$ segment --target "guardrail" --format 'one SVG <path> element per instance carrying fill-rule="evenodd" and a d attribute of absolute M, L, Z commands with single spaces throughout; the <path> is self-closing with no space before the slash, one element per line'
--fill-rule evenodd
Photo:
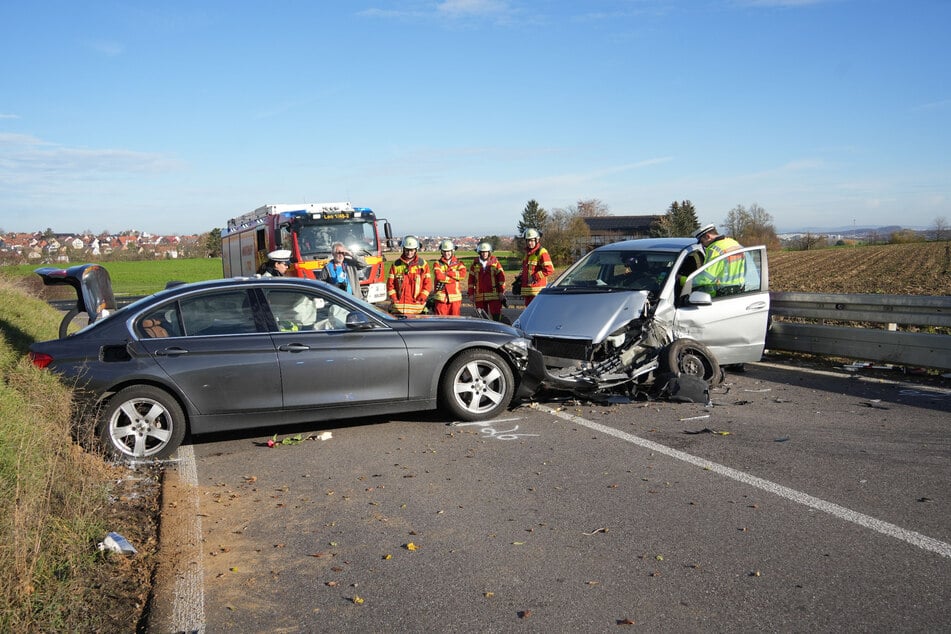
<path fill-rule="evenodd" d="M 771 316 L 813 319 L 820 323 L 797 323 L 773 319 L 767 335 L 767 349 L 802 352 L 941 369 L 951 369 L 951 335 L 897 331 L 897 325 L 951 328 L 951 296 L 929 296 L 772 292 L 770 296 Z M 840 322 L 878 323 L 887 325 L 881 329 L 823 324 L 824 320 Z"/>

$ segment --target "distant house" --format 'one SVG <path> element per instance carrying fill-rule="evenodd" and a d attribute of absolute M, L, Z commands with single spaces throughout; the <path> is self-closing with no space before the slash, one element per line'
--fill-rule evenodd
<path fill-rule="evenodd" d="M 590 233 L 589 248 L 594 248 L 607 244 L 624 240 L 650 237 L 651 225 L 659 219 L 661 215 L 640 215 L 636 216 L 607 216 L 585 217 L 584 220 L 588 227 Z"/>

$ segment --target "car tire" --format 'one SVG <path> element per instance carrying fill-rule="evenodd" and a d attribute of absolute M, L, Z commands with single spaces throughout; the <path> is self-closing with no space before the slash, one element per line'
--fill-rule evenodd
<path fill-rule="evenodd" d="M 515 382 L 513 372 L 505 360 L 496 353 L 486 350 L 468 350 L 455 357 L 447 366 L 442 375 L 440 388 L 442 405 L 452 417 L 467 421 L 477 421 L 491 419 L 506 409 L 512 400 L 515 389 Z"/>
<path fill-rule="evenodd" d="M 169 457 L 178 447 L 184 438 L 186 429 L 185 417 L 181 406 L 168 392 L 153 386 L 140 385 L 124 388 L 109 399 L 101 413 L 99 437 L 109 452 L 120 457 L 132 459 L 160 459 Z"/>
<path fill-rule="evenodd" d="M 723 374 L 716 359 L 710 350 L 700 342 L 689 339 L 677 339 L 663 350 L 660 359 L 660 371 L 675 374 L 683 374 L 696 376 L 708 382 L 711 387 L 717 385 L 722 382 Z"/>

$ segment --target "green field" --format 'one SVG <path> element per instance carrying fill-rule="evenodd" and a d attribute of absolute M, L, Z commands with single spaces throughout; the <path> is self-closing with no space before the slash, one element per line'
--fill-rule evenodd
<path fill-rule="evenodd" d="M 196 259 L 154 260 L 103 262 L 102 266 L 109 272 L 114 292 L 118 296 L 137 296 L 150 294 L 164 288 L 167 282 L 172 281 L 190 282 L 220 278 L 222 274 L 221 259 L 200 258 Z M 38 268 L 53 267 L 54 265 L 42 265 L 0 266 L 0 277 L 10 277 L 40 280 L 33 272 Z M 500 260 L 506 272 L 510 275 L 520 268 L 520 260 L 518 254 L 511 252 L 497 252 L 497 256 Z M 427 252 L 420 254 L 432 265 L 441 257 L 438 252 Z M 461 258 L 468 266 L 475 257 L 469 253 L 463 253 Z M 386 257 L 388 265 L 400 256 L 396 253 L 387 253 Z M 66 264 L 64 269 L 77 264 Z"/>
<path fill-rule="evenodd" d="M 119 296 L 128 295 L 147 295 L 162 289 L 170 281 L 192 282 L 222 277 L 222 267 L 220 259 L 199 258 L 194 259 L 154 260 L 103 262 L 102 266 L 109 272 L 115 294 Z M 51 267 L 55 265 L 20 265 L 0 267 L 0 276 L 40 279 L 33 272 L 38 268 Z M 67 268 L 76 264 L 67 264 Z"/>

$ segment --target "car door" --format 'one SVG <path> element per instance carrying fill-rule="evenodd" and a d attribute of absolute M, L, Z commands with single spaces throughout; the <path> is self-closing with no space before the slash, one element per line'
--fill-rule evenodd
<path fill-rule="evenodd" d="M 764 348 L 769 315 L 768 266 L 765 246 L 742 248 L 745 266 L 745 280 L 742 287 L 727 295 L 714 295 L 709 303 L 699 303 L 681 298 L 675 311 L 674 330 L 677 337 L 688 337 L 699 341 L 711 349 L 721 365 L 760 360 Z M 734 251 L 703 265 L 687 278 L 682 293 L 689 294 L 692 289 L 693 280 L 707 269 L 728 257 L 738 255 Z M 695 299 L 703 296 L 695 293 L 691 297 Z"/>
<path fill-rule="evenodd" d="M 271 335 L 276 348 L 281 369 L 284 408 L 289 409 L 306 409 L 385 401 L 405 401 L 408 397 L 408 355 L 405 343 L 397 332 L 372 318 L 372 328 L 350 329 L 346 326 L 347 316 L 360 308 L 331 293 L 322 294 L 318 289 L 269 288 L 262 291 L 274 319 Z"/>
<path fill-rule="evenodd" d="M 148 352 L 169 378 L 202 415 L 277 411 L 282 407 L 282 392 L 278 359 L 274 344 L 265 328 L 256 326 L 248 292 L 242 288 L 207 292 L 192 295 L 147 311 L 137 318 L 134 329 L 139 339 L 135 344 Z"/>

